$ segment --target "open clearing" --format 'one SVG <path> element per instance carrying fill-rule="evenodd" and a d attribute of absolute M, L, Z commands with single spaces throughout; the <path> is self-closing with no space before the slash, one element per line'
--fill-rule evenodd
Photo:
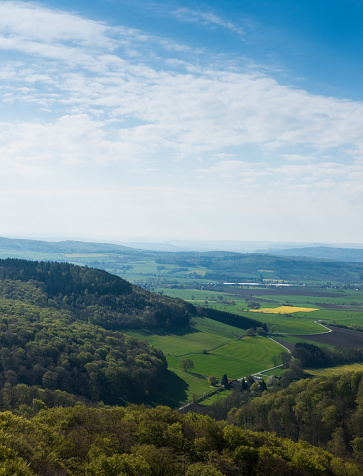
<path fill-rule="evenodd" d="M 139 339 L 147 342 L 157 348 L 162 350 L 167 358 L 172 356 L 180 358 L 192 353 L 201 353 L 205 350 L 209 352 L 216 348 L 235 340 L 244 335 L 246 331 L 206 318 L 192 318 L 190 327 L 175 329 L 171 332 L 160 332 L 156 334 L 152 331 L 137 330 L 133 331 L 124 330 L 125 333 Z"/>

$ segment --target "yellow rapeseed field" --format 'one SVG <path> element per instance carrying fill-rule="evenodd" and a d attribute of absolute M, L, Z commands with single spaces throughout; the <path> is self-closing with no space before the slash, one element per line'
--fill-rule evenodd
<path fill-rule="evenodd" d="M 320 309 L 312 308 L 301 307 L 289 306 L 279 306 L 281 307 L 273 308 L 261 308 L 256 310 L 252 310 L 252 312 L 258 312 L 274 314 L 289 314 L 299 312 L 310 312 L 315 311 Z"/>

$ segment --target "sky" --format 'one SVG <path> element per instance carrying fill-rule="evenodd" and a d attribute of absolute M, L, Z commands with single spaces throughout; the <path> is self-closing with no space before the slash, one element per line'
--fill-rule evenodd
<path fill-rule="evenodd" d="M 363 243 L 363 69 L 362 0 L 236 0 L 191 2 L 178 0 L 78 0 L 0 1 L 0 236 L 50 239 L 56 237 L 111 241 L 227 240 L 296 242 Z"/>

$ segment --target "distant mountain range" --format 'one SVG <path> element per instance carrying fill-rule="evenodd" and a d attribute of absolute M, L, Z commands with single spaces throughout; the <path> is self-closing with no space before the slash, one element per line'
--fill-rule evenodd
<path fill-rule="evenodd" d="M 319 259 L 326 259 L 335 261 L 352 262 L 363 262 L 363 249 L 357 249 L 325 247 L 306 247 L 302 248 L 278 249 L 270 249 L 265 253 L 279 256 L 298 257 L 303 257 Z"/>
<path fill-rule="evenodd" d="M 324 283 L 329 282 L 345 284 L 352 283 L 359 284 L 363 283 L 363 248 L 325 246 L 309 246 L 280 248 L 280 244 L 275 244 L 275 248 L 244 252 L 225 250 L 200 251 L 194 248 L 183 252 L 169 243 L 163 250 L 163 244 L 151 243 L 128 243 L 136 248 L 115 243 L 100 243 L 76 241 L 66 241 L 52 242 L 22 239 L 0 238 L 0 258 L 16 258 L 41 261 L 69 262 L 106 270 L 115 274 L 122 274 L 125 278 L 147 283 L 156 282 L 159 278 L 168 281 L 174 281 L 181 278 L 201 284 L 201 279 L 208 282 L 237 282 L 274 281 L 304 283 Z M 223 242 L 214 242 L 222 246 Z"/>
<path fill-rule="evenodd" d="M 51 241 L 0 237 L 0 250 L 26 251 L 46 253 L 94 253 L 98 252 L 132 254 L 144 251 L 161 252 L 208 252 L 217 251 L 239 253 L 253 253 L 292 257 L 302 257 L 350 262 L 363 262 L 363 244 L 352 243 L 342 244 L 312 243 L 301 243 L 258 241 L 218 240 L 174 240 L 167 242 L 137 241 L 133 242 L 129 241 L 116 241 L 104 243 L 73 240 Z"/>

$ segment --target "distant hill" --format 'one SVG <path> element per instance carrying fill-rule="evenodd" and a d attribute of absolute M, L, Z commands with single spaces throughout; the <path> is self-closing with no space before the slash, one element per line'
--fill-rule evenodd
<path fill-rule="evenodd" d="M 277 249 L 255 253 L 239 253 L 228 251 L 170 251 L 150 250 L 131 248 L 115 244 L 72 241 L 50 242 L 43 241 L 0 238 L 0 257 L 66 262 L 70 261 L 75 264 L 85 265 L 123 275 L 128 279 L 148 285 L 171 281 L 175 284 L 181 279 L 206 284 L 210 282 L 282 282 L 310 284 L 327 284 L 325 283 L 363 285 L 363 249 L 351 248 L 316 247 Z M 147 246 L 144 242 L 140 246 Z"/>
<path fill-rule="evenodd" d="M 19 250 L 38 252 L 68 253 L 87 252 L 91 253 L 98 252 L 133 252 L 134 250 L 125 246 L 107 243 L 98 243 L 74 241 L 68 241 L 52 242 L 35 240 L 21 239 L 11 239 L 4 237 L 0 237 L 0 249 Z"/>
<path fill-rule="evenodd" d="M 168 253 L 160 254 L 156 261 L 160 264 L 178 264 L 182 266 L 208 268 L 203 277 L 211 281 L 242 282 L 250 281 L 252 276 L 259 279 L 261 283 L 263 279 L 301 283 L 323 283 L 330 282 L 343 284 L 354 283 L 363 284 L 363 263 L 348 263 L 303 256 L 297 257 L 280 256 L 258 253 L 244 254 L 228 252 L 185 253 Z"/>
<path fill-rule="evenodd" d="M 305 247 L 303 248 L 275 249 L 271 249 L 267 250 L 266 254 L 271 254 L 279 256 L 298 257 L 303 257 L 321 259 L 325 259 L 335 261 L 352 262 L 350 263 L 356 262 L 363 263 L 363 249 L 342 248 L 326 247 Z"/>

